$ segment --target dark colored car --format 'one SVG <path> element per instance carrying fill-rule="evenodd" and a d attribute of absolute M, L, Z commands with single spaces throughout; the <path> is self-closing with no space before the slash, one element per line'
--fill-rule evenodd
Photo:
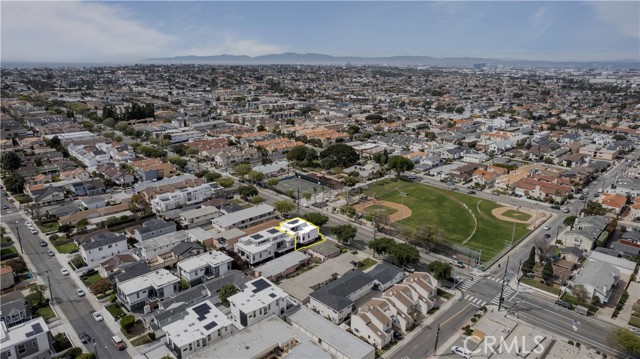
<path fill-rule="evenodd" d="M 560 210 L 560 207 L 556 205 L 554 205 L 550 206 L 551 209 Z"/>
<path fill-rule="evenodd" d="M 552 236 L 548 233 L 547 233 L 543 236 L 546 238 L 550 238 Z"/>
<path fill-rule="evenodd" d="M 477 191 L 472 190 L 468 191 L 468 195 L 469 194 L 473 195 L 477 193 L 475 192 Z"/>
<path fill-rule="evenodd" d="M 80 333 L 79 338 L 80 339 L 82 343 L 87 343 L 91 341 L 91 337 L 85 332 L 81 332 L 83 333 Z"/>
<path fill-rule="evenodd" d="M 572 304 L 561 300 L 558 300 L 554 303 L 557 305 L 565 308 L 568 309 L 572 310 L 573 309 L 573 305 Z"/>

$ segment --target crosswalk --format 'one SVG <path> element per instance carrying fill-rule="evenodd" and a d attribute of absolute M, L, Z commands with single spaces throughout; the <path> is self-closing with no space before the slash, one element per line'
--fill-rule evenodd
<path fill-rule="evenodd" d="M 487 301 L 469 294 L 468 294 L 463 298 L 468 301 L 469 301 L 469 303 L 479 308 L 483 307 L 487 302 Z"/>
<path fill-rule="evenodd" d="M 514 290 L 509 287 L 510 286 L 505 286 L 504 288 L 504 292 L 503 297 L 504 295 L 505 300 L 510 300 L 514 298 L 517 293 L 518 292 Z M 491 301 L 490 303 L 494 305 L 498 305 L 499 303 L 500 293 L 498 293 Z"/>
<path fill-rule="evenodd" d="M 471 293 L 467 293 L 463 298 L 473 305 L 480 308 L 484 306 L 488 303 L 495 305 L 499 305 L 500 293 L 497 293 L 494 298 L 489 301 L 482 297 L 476 296 Z M 456 287 L 465 292 L 469 291 L 471 287 L 472 287 L 476 284 L 477 280 L 473 280 L 470 278 L 466 278 Z M 504 291 L 503 295 L 506 300 L 512 300 L 518 293 L 518 291 L 514 290 L 507 285 L 504 285 Z M 505 281 L 500 278 L 491 276 L 484 279 L 486 279 L 502 285 Z"/>

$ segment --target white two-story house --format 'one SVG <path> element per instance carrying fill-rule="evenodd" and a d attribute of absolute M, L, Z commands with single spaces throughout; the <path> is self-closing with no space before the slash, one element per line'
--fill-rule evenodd
<path fill-rule="evenodd" d="M 224 274 L 231 269 L 233 259 L 223 252 L 222 251 L 212 251 L 203 253 L 178 262 L 177 266 L 178 276 L 188 281 L 193 285 L 199 284 L 205 280 L 216 278 Z"/>
<path fill-rule="evenodd" d="M 235 324 L 238 328 L 243 328 L 251 325 L 270 315 L 283 316 L 287 308 L 289 302 L 287 293 L 265 278 L 260 277 L 252 281 L 246 283 L 243 291 L 228 298 L 233 320 Z"/>
<path fill-rule="evenodd" d="M 153 301 L 172 296 L 178 292 L 180 279 L 164 268 L 118 283 L 117 288 L 117 299 L 130 311 L 141 308 Z"/>
<path fill-rule="evenodd" d="M 92 236 L 90 241 L 80 245 L 80 255 L 88 266 L 92 267 L 96 267 L 103 261 L 112 257 L 112 256 L 126 252 L 128 248 L 126 237 L 124 235 L 111 232 L 105 232 Z"/>

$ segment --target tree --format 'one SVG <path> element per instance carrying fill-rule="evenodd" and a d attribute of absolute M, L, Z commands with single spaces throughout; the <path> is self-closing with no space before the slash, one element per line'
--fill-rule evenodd
<path fill-rule="evenodd" d="M 136 320 L 134 316 L 132 315 L 125 315 L 120 321 L 120 323 L 121 327 L 124 332 L 129 332 L 134 325 Z"/>
<path fill-rule="evenodd" d="M 127 122 L 125 121 L 120 121 L 116 123 L 115 128 L 115 129 L 119 131 L 123 131 L 129 126 Z"/>
<path fill-rule="evenodd" d="M 444 233 L 441 229 L 439 230 L 432 226 L 428 225 L 424 225 L 415 229 L 412 233 L 411 237 L 416 243 L 421 244 L 425 246 L 427 250 L 431 250 L 437 243 L 441 242 L 444 238 Z"/>
<path fill-rule="evenodd" d="M 293 148 L 286 154 L 286 158 L 290 161 L 295 162 L 301 162 L 306 160 L 309 153 L 309 152 L 313 152 L 315 155 L 315 150 L 309 148 L 304 145 L 300 145 Z M 316 156 L 317 158 L 317 153 Z"/>
<path fill-rule="evenodd" d="M 553 269 L 552 264 L 550 260 L 547 260 L 543 268 L 542 275 L 542 279 L 547 283 L 549 283 L 553 278 Z"/>
<path fill-rule="evenodd" d="M 181 169 L 183 169 L 187 166 L 188 162 L 186 159 L 177 156 L 173 156 L 168 158 L 168 161 L 172 164 Z"/>
<path fill-rule="evenodd" d="M 252 186 L 242 186 L 238 187 L 237 192 L 240 196 L 246 199 L 247 198 L 257 195 L 259 193 L 256 187 Z"/>
<path fill-rule="evenodd" d="M 235 166 L 232 168 L 232 172 L 237 176 L 242 177 L 246 176 L 251 170 L 251 166 L 249 164 L 243 163 L 244 164 L 239 164 Z"/>
<path fill-rule="evenodd" d="M 272 178 L 267 181 L 267 186 L 271 188 L 275 187 L 279 182 L 278 179 Z"/>
<path fill-rule="evenodd" d="M 235 181 L 234 180 L 233 178 L 229 177 L 222 177 L 224 178 L 219 178 L 215 180 L 218 184 L 224 188 L 229 188 L 233 186 Z"/>
<path fill-rule="evenodd" d="M 204 176 L 206 182 L 213 182 L 222 177 L 222 176 L 220 173 L 216 172 L 207 172 Z"/>
<path fill-rule="evenodd" d="M 572 227 L 575 222 L 575 221 L 577 218 L 577 216 L 568 216 L 568 217 L 564 219 L 563 224 L 566 226 L 570 226 Z"/>
<path fill-rule="evenodd" d="M 43 284 L 39 284 L 41 285 L 34 285 L 29 288 L 30 295 L 31 294 L 33 294 L 37 299 L 39 304 L 45 301 L 45 299 L 44 294 L 48 287 Z"/>
<path fill-rule="evenodd" d="M 11 259 L 7 261 L 7 264 L 12 268 L 13 272 L 17 274 L 22 273 L 27 271 L 27 266 L 25 262 L 22 258 L 18 257 L 18 258 Z"/>
<path fill-rule="evenodd" d="M 182 291 L 183 291 L 190 288 L 191 286 L 190 282 L 187 280 L 183 278 L 180 282 L 179 285 L 179 290 Z"/>
<path fill-rule="evenodd" d="M 87 218 L 83 218 L 78 221 L 76 226 L 77 232 L 82 232 L 86 231 L 89 222 Z"/>
<path fill-rule="evenodd" d="M 17 173 L 13 172 L 6 176 L 3 180 L 5 185 L 7 189 L 8 190 L 15 194 L 20 193 L 22 193 L 25 181 L 25 179 L 20 175 Z"/>
<path fill-rule="evenodd" d="M 349 146 L 345 144 L 337 144 L 328 147 L 320 153 L 320 157 L 323 168 L 328 169 L 336 167 L 341 167 L 346 168 L 351 166 L 355 164 L 359 159 L 359 155 L 356 150 Z"/>
<path fill-rule="evenodd" d="M 3 170 L 8 171 L 12 171 L 16 170 L 21 167 L 21 162 L 20 158 L 15 152 L 11 151 L 6 151 L 8 152 L 3 153 L 1 157 L 1 165 Z"/>
<path fill-rule="evenodd" d="M 59 226 L 58 231 L 63 233 L 68 234 L 72 231 L 74 227 L 72 225 L 68 224 L 64 224 Z"/>
<path fill-rule="evenodd" d="M 524 275 L 526 275 L 532 273 L 535 263 L 535 247 L 532 246 L 528 257 L 524 262 L 522 266 L 522 271 Z"/>
<path fill-rule="evenodd" d="M 549 254 L 551 247 L 550 243 L 545 239 L 541 237 L 534 242 L 534 244 L 538 252 L 538 258 L 540 262 L 546 260 Z"/>
<path fill-rule="evenodd" d="M 580 305 L 584 305 L 588 303 L 590 298 L 590 295 L 587 289 L 581 284 L 576 285 L 572 286 L 571 291 L 573 295 L 578 301 Z"/>
<path fill-rule="evenodd" d="M 311 223 L 315 225 L 320 227 L 328 223 L 329 219 L 328 217 L 320 213 L 316 212 L 310 212 L 303 215 L 302 218 Z"/>
<path fill-rule="evenodd" d="M 282 214 L 289 212 L 295 209 L 297 205 L 293 202 L 288 200 L 284 200 L 282 201 L 278 201 L 274 203 L 274 207 L 276 211 Z"/>
<path fill-rule="evenodd" d="M 397 265 L 402 266 L 414 264 L 418 262 L 420 257 L 418 249 L 414 246 L 410 244 L 406 243 L 399 243 L 392 246 L 389 251 L 389 255 L 394 259 Z"/>
<path fill-rule="evenodd" d="M 340 207 L 340 213 L 347 216 L 347 217 L 352 218 L 356 215 L 356 210 L 353 206 L 349 205 L 342 205 L 344 206 Z"/>
<path fill-rule="evenodd" d="M 247 177 L 250 181 L 255 183 L 262 182 L 265 178 L 265 177 L 264 173 L 257 171 L 252 170 L 248 172 Z"/>
<path fill-rule="evenodd" d="M 338 241 L 342 243 L 347 243 L 354 239 L 357 233 L 357 228 L 351 225 L 346 224 L 344 225 L 340 225 L 329 228 L 331 234 L 335 236 Z"/>
<path fill-rule="evenodd" d="M 92 293 L 96 294 L 103 294 L 112 289 L 112 285 L 108 278 L 102 278 L 97 281 L 91 284 L 89 287 Z"/>
<path fill-rule="evenodd" d="M 223 286 L 222 286 L 218 293 L 218 297 L 219 297 L 221 303 L 227 307 L 229 307 L 229 305 L 228 298 L 239 292 L 239 289 L 233 284 L 227 284 Z"/>
<path fill-rule="evenodd" d="M 101 123 L 105 126 L 110 127 L 114 127 L 115 124 L 115 120 L 112 118 L 107 118 Z"/>
<path fill-rule="evenodd" d="M 414 163 L 406 157 L 398 155 L 390 157 L 387 164 L 388 169 L 394 171 L 396 174 L 396 179 L 403 173 L 407 171 L 411 171 L 414 167 Z"/>
<path fill-rule="evenodd" d="M 626 352 L 634 356 L 640 354 L 640 336 L 625 328 L 618 328 L 613 331 L 617 344 Z"/>
<path fill-rule="evenodd" d="M 397 243 L 393 239 L 385 237 L 381 237 L 383 238 L 378 238 L 373 240 L 368 243 L 368 247 L 375 252 L 373 253 L 379 256 L 383 254 L 389 253 L 390 249 Z"/>
<path fill-rule="evenodd" d="M 435 261 L 428 263 L 427 268 L 433 275 L 437 280 L 441 281 L 445 281 L 451 277 L 452 268 L 450 264 L 440 261 Z"/>
<path fill-rule="evenodd" d="M 95 355 L 96 354 L 88 352 L 90 353 L 82 353 L 79 355 L 74 358 L 76 359 L 95 359 Z"/>
<path fill-rule="evenodd" d="M 307 192 L 303 192 L 305 193 L 302 193 L 301 197 L 307 201 L 311 200 L 312 196 L 311 193 Z"/>
<path fill-rule="evenodd" d="M 350 176 L 346 177 L 344 177 L 341 182 L 346 186 L 351 187 L 355 186 L 359 181 L 358 178 Z"/>

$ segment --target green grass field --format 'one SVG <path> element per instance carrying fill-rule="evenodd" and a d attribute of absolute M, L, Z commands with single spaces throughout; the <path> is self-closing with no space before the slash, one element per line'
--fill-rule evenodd
<path fill-rule="evenodd" d="M 463 245 L 469 248 L 482 251 L 482 261 L 486 262 L 501 252 L 505 247 L 505 243 L 511 240 L 513 228 L 513 223 L 500 220 L 492 215 L 492 210 L 501 206 L 497 203 L 460 193 L 426 185 L 403 181 L 383 180 L 372 184 L 368 186 L 367 194 L 381 200 L 402 203 L 400 192 L 406 193 L 404 204 L 412 210 L 412 215 L 399 223 L 410 227 L 418 228 L 427 224 L 443 229 L 447 241 L 460 245 L 473 233 L 475 226 L 474 215 L 478 222 L 478 228 L 471 238 Z M 529 232 L 525 224 L 517 223 L 515 227 L 514 245 Z"/>
<path fill-rule="evenodd" d="M 67 254 L 79 250 L 79 247 L 74 243 L 73 242 L 69 243 L 60 245 L 56 245 L 55 247 L 58 251 L 60 253 Z"/>
<path fill-rule="evenodd" d="M 518 220 L 527 221 L 533 217 L 530 214 L 521 212 L 514 210 L 508 210 L 504 212 L 501 215 Z"/>

